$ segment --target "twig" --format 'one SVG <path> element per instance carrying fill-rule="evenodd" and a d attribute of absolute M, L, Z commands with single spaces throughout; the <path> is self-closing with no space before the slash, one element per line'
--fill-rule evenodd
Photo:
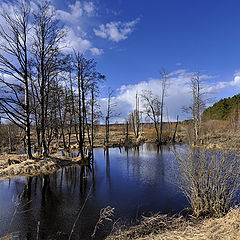
<path fill-rule="evenodd" d="M 87 197 L 86 197 L 84 202 L 78 214 L 76 219 L 75 220 L 71 230 L 71 232 L 68 239 L 69 240 L 71 239 L 74 229 L 79 218 L 83 210 L 90 195 L 93 184 L 92 184 L 89 190 Z"/>
<path fill-rule="evenodd" d="M 100 210 L 100 215 L 98 221 L 95 226 L 93 233 L 91 236 L 93 238 L 94 238 L 99 225 L 103 225 L 103 221 L 106 220 L 111 221 L 113 220 L 109 217 L 112 217 L 114 212 L 114 209 L 116 209 L 109 206 L 106 207 Z"/>
<path fill-rule="evenodd" d="M 11 224 L 12 224 L 14 218 L 18 211 L 18 208 L 20 204 L 21 199 L 22 199 L 24 192 L 25 188 L 20 194 L 18 194 L 14 203 L 15 207 L 14 212 L 12 216 L 11 220 L 9 224 L 8 232 L 9 232 Z M 12 202 L 14 198 L 13 196 L 12 200 Z"/>
<path fill-rule="evenodd" d="M 37 226 L 37 233 L 36 240 L 40 239 L 39 238 L 39 234 L 40 226 L 40 221 L 38 221 Z"/>

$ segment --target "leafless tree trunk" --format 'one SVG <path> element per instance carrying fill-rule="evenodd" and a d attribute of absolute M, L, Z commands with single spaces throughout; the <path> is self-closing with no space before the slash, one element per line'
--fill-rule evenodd
<path fill-rule="evenodd" d="M 49 7 L 50 3 L 48 1 L 44 1 L 38 4 L 38 12 L 34 14 L 34 41 L 32 49 L 32 53 L 34 57 L 35 66 L 37 73 L 37 81 L 40 91 L 39 97 L 40 109 L 41 140 L 42 153 L 44 157 L 48 156 L 49 150 L 46 141 L 46 118 L 47 114 L 48 102 L 49 86 L 51 81 L 56 75 L 62 64 L 60 60 L 60 56 L 59 45 L 61 41 L 64 36 L 64 32 L 62 30 L 59 26 L 55 18 L 55 14 Z"/>
<path fill-rule="evenodd" d="M 94 86 L 92 86 L 91 91 L 91 148 L 93 153 L 94 143 L 94 104 L 95 100 L 94 91 Z"/>
<path fill-rule="evenodd" d="M 113 89 L 112 91 L 109 87 L 108 92 L 107 107 L 107 111 L 105 119 L 105 133 L 106 131 L 105 138 L 105 145 L 107 146 L 109 145 L 110 131 L 110 119 L 113 115 L 113 109 L 112 109 L 115 105 L 116 104 L 112 102 L 113 94 Z"/>
<path fill-rule="evenodd" d="M 127 119 L 126 121 L 126 140 L 127 144 L 129 140 L 129 124 Z"/>
<path fill-rule="evenodd" d="M 81 85 L 82 87 L 81 80 L 82 75 L 81 72 L 81 57 L 79 53 L 75 55 L 77 63 L 77 74 L 78 92 L 78 123 L 79 137 L 79 141 L 78 143 L 79 147 L 79 151 L 82 159 L 84 159 L 84 149 L 83 151 L 84 143 L 84 130 L 82 126 L 84 126 L 83 122 L 82 111 L 82 99 L 81 94 L 82 96 Z"/>
<path fill-rule="evenodd" d="M 97 100 L 98 95 L 99 97 L 99 83 L 105 80 L 105 76 L 96 71 L 96 70 L 94 67 L 92 70 L 90 85 L 89 84 L 90 90 L 90 99 L 91 113 L 91 147 L 92 155 L 93 157 L 94 140 L 95 124 L 96 120 L 100 117 L 101 113 L 99 110 L 99 106 Z"/>
<path fill-rule="evenodd" d="M 146 115 L 146 117 L 153 121 L 155 130 L 156 132 L 156 141 L 157 143 L 161 143 L 160 140 L 160 132 L 159 127 L 160 121 L 161 103 L 159 99 L 159 96 L 155 95 L 149 90 L 143 90 L 141 96 L 143 104 L 144 112 Z"/>
<path fill-rule="evenodd" d="M 174 132 L 172 139 L 172 143 L 175 143 L 176 135 L 178 124 L 178 120 L 179 116 L 177 114 L 177 118 Z"/>
<path fill-rule="evenodd" d="M 3 75 L 0 80 L 4 88 L 4 92 L 0 99 L 0 107 L 2 112 L 4 112 L 6 118 L 12 122 L 25 129 L 27 140 L 27 157 L 32 158 L 31 148 L 30 125 L 30 114 L 28 76 L 28 59 L 29 19 L 30 8 L 26 1 L 20 1 L 18 6 L 14 8 L 13 15 L 3 10 L 1 13 L 1 17 L 5 20 L 5 24 L 0 26 L 0 37 L 2 40 L 0 46 L 1 53 L 0 54 L 0 71 Z M 8 78 L 12 80 L 11 82 L 3 77 L 4 75 Z"/>
<path fill-rule="evenodd" d="M 200 76 L 199 71 L 191 80 L 191 87 L 193 98 L 192 113 L 193 119 L 194 137 L 194 142 L 195 144 L 198 143 L 200 130 L 200 110 L 202 102 L 201 98 L 200 87 Z"/>
<path fill-rule="evenodd" d="M 136 94 L 136 107 L 134 111 L 130 114 L 130 118 L 132 125 L 134 133 L 136 140 L 139 136 L 140 128 L 140 123 L 139 108 L 139 98 L 137 92 Z"/>
<path fill-rule="evenodd" d="M 161 80 L 162 89 L 161 98 L 161 102 L 160 119 L 160 135 L 159 142 L 161 145 L 162 141 L 163 124 L 163 118 L 164 106 L 166 94 L 167 87 L 168 75 L 166 71 L 167 70 L 162 69 L 160 72 Z"/>
<path fill-rule="evenodd" d="M 204 92 L 203 94 L 201 83 L 200 74 L 198 71 L 192 79 L 191 77 L 190 85 L 192 96 L 192 102 L 190 106 L 184 107 L 183 108 L 184 111 L 188 113 L 191 113 L 192 117 L 192 118 L 193 140 L 194 144 L 197 144 L 199 140 L 200 131 L 201 123 L 201 113 L 203 110 L 205 106 L 205 103 L 207 100 L 203 98 Z"/>
<path fill-rule="evenodd" d="M 12 144 L 12 140 L 11 131 L 10 124 L 8 124 L 8 132 L 9 146 L 9 152 L 11 153 L 13 150 Z"/>

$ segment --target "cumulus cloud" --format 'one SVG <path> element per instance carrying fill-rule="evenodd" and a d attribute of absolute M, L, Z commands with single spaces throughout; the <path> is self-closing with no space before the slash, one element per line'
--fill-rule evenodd
<path fill-rule="evenodd" d="M 235 86 L 240 88 L 240 71 L 238 71 L 234 74 L 234 78 L 232 82 L 231 80 L 231 84 L 230 82 L 231 86 Z"/>
<path fill-rule="evenodd" d="M 63 10 L 56 10 L 57 17 L 60 21 L 65 23 L 66 36 L 64 40 L 61 45 L 66 52 L 71 52 L 72 50 L 73 49 L 82 53 L 85 53 L 86 51 L 90 51 L 92 55 L 99 55 L 103 54 L 104 51 L 92 45 L 92 42 L 88 39 L 88 35 L 86 32 L 82 31 L 82 27 L 79 24 L 83 22 L 81 21 L 84 16 L 88 17 L 94 13 L 96 9 L 96 8 L 93 2 L 83 2 L 77 1 L 73 4 L 69 4 L 69 11 Z"/>
<path fill-rule="evenodd" d="M 68 6 L 70 10 L 70 12 L 62 10 L 56 10 L 57 18 L 62 21 L 76 24 L 82 16 L 87 15 L 89 16 L 93 14 L 96 8 L 93 2 L 85 2 L 81 3 L 80 1 L 77 1 L 73 4 L 69 4 Z"/>
<path fill-rule="evenodd" d="M 93 14 L 95 10 L 95 6 L 94 6 L 93 2 L 84 2 L 83 7 L 84 11 L 89 15 Z"/>
<path fill-rule="evenodd" d="M 167 95 L 165 99 L 165 117 L 164 121 L 167 121 L 167 113 L 170 120 L 175 121 L 178 114 L 182 120 L 188 117 L 183 113 L 182 108 L 184 106 L 190 106 L 192 99 L 192 95 L 190 87 L 190 80 L 195 74 L 184 69 L 180 69 L 170 73 L 169 76 L 169 84 L 167 90 Z M 161 85 L 161 79 L 155 78 L 149 78 L 149 79 L 136 84 L 128 85 L 124 85 L 119 88 L 116 95 L 115 100 L 117 102 L 116 111 L 117 112 L 121 113 L 121 116 L 112 120 L 113 121 L 118 120 L 119 122 L 123 122 L 123 119 L 127 117 L 131 111 L 133 111 L 135 107 L 135 99 L 136 93 L 141 94 L 143 90 L 152 90 L 153 94 L 160 95 L 162 90 Z M 211 85 L 203 82 L 202 86 L 205 93 L 211 93 Z M 202 80 L 207 79 L 212 79 L 217 77 L 205 74 L 201 78 Z M 140 109 L 142 112 L 143 108 L 140 100 Z"/>
<path fill-rule="evenodd" d="M 190 106 L 192 103 L 192 94 L 190 86 L 190 80 L 195 74 L 194 72 L 188 71 L 185 69 L 179 69 L 168 74 L 169 80 L 169 84 L 167 90 L 167 95 L 165 99 L 164 115 L 165 115 L 164 121 L 168 121 L 167 114 L 171 121 L 175 121 L 178 114 L 181 121 L 190 117 L 191 117 L 182 111 L 182 106 Z M 137 92 L 140 97 L 142 90 L 151 90 L 153 94 L 157 95 L 161 95 L 162 90 L 161 85 L 161 79 L 155 78 L 149 78 L 145 81 L 140 82 L 136 84 L 122 85 L 117 91 L 113 101 L 117 102 L 116 103 L 115 112 L 121 114 L 117 117 L 113 117 L 111 120 L 112 124 L 116 121 L 123 122 L 128 116 L 135 108 L 135 97 Z M 219 76 L 213 75 L 204 74 L 200 75 L 201 84 L 203 96 L 207 99 L 212 98 L 220 91 L 229 87 L 240 88 L 240 71 L 237 71 L 234 75 L 232 81 L 218 81 Z M 107 105 L 107 99 L 101 99 L 101 109 L 103 113 L 106 111 Z M 140 100 L 140 111 L 144 110 Z M 211 103 L 207 102 L 207 106 Z M 213 81 L 208 81 L 211 79 Z"/>
<path fill-rule="evenodd" d="M 98 29 L 94 29 L 94 31 L 95 35 L 100 37 L 103 38 L 108 39 L 115 42 L 119 42 L 119 41 L 127 39 L 128 35 L 133 31 L 135 26 L 139 21 L 140 19 L 138 18 L 132 21 L 123 23 L 119 21 L 117 22 L 111 22 L 104 25 L 105 24 L 100 25 Z"/>
<path fill-rule="evenodd" d="M 67 51 L 72 51 L 72 49 L 74 49 L 82 53 L 91 48 L 91 42 L 88 40 L 84 39 L 76 33 L 73 29 L 69 27 L 65 27 L 65 30 L 67 34 L 62 43 L 62 45 L 61 47 Z"/>
<path fill-rule="evenodd" d="M 92 47 L 94 48 L 90 48 L 90 50 L 93 56 L 94 55 L 100 55 L 104 53 L 103 49 L 98 49 L 100 48 Z"/>
<path fill-rule="evenodd" d="M 75 4 L 70 4 L 69 7 L 71 10 L 71 14 L 74 19 L 77 19 L 82 16 L 83 12 L 83 11 L 80 1 L 76 1 Z"/>
<path fill-rule="evenodd" d="M 99 55 L 103 54 L 104 51 L 103 50 L 92 46 L 92 43 L 88 40 L 83 38 L 80 34 L 70 27 L 65 27 L 66 35 L 66 36 L 63 40 L 60 47 L 66 52 L 72 52 L 73 49 L 80 52 L 81 53 L 86 53 L 84 52 L 89 51 L 93 54 L 91 55 Z"/>
<path fill-rule="evenodd" d="M 234 75 L 233 76 L 233 80 L 231 81 L 222 81 L 218 82 L 213 86 L 211 86 L 208 88 L 212 90 L 210 91 L 214 91 L 223 89 L 229 87 L 240 88 L 240 71 L 236 71 Z"/>

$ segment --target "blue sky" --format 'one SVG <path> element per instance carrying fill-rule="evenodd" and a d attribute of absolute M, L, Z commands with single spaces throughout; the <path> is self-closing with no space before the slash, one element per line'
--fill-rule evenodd
<path fill-rule="evenodd" d="M 224 97 L 228 97 L 238 93 L 240 86 L 240 62 L 239 58 L 240 48 L 240 1 L 234 0 L 227 1 L 223 0 L 104 0 L 82 1 L 52 0 L 52 4 L 57 12 L 57 16 L 68 31 L 66 42 L 72 47 L 82 52 L 89 57 L 94 57 L 97 62 L 98 70 L 107 76 L 107 80 L 102 89 L 102 97 L 106 95 L 106 90 L 109 86 L 114 90 L 119 109 L 122 113 L 122 118 L 134 108 L 134 96 L 136 91 L 141 92 L 142 88 L 150 89 L 157 94 L 161 93 L 159 70 L 164 67 L 171 74 L 170 84 L 166 101 L 166 108 L 171 119 L 175 119 L 177 114 L 182 115 L 181 110 L 182 106 L 190 104 L 191 96 L 188 83 L 195 71 L 201 71 L 205 92 L 211 92 L 211 96 L 217 100 Z"/>

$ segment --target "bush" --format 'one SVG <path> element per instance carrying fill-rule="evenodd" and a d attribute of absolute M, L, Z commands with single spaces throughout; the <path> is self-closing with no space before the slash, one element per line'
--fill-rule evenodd
<path fill-rule="evenodd" d="M 177 184 L 188 200 L 195 216 L 210 215 L 219 217 L 227 213 L 234 204 L 238 196 L 240 184 L 240 158 L 236 154 L 224 152 L 217 152 L 189 148 L 183 152 L 175 152 L 175 155 L 178 161 L 177 166 Z"/>

